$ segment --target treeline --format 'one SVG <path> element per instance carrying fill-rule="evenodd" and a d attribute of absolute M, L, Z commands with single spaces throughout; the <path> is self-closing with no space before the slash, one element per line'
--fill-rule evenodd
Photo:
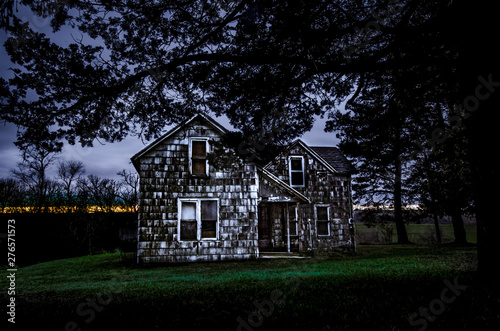
<path fill-rule="evenodd" d="M 63 160 L 57 157 L 55 152 L 39 147 L 30 147 L 23 151 L 23 161 L 17 164 L 17 168 L 11 171 L 12 176 L 8 178 L 0 178 L 0 212 L 34 212 L 38 213 L 51 212 L 90 212 L 135 211 L 138 201 L 138 185 L 139 179 L 137 174 L 123 170 L 117 173 L 121 178 L 121 180 L 100 177 L 92 174 L 86 175 L 86 169 L 81 161 Z M 55 167 L 55 174 L 52 178 L 47 176 L 47 170 Z"/>
<path fill-rule="evenodd" d="M 20 266 L 56 259 L 116 250 L 123 252 L 134 252 L 136 248 L 137 224 L 138 183 L 139 179 L 137 174 L 123 170 L 118 173 L 121 178 L 117 180 L 86 173 L 86 169 L 81 161 L 65 160 L 60 157 L 58 151 L 51 150 L 40 144 L 22 149 L 22 162 L 18 163 L 16 169 L 11 170 L 11 178 L 0 178 L 0 218 L 1 222 L 14 218 L 16 226 L 16 263 Z M 49 171 L 55 175 L 48 176 Z M 3 246 L 6 241 L 0 240 Z"/>
<path fill-rule="evenodd" d="M 7 224 L 7 220 L 11 219 L 15 220 L 16 259 L 15 263 L 19 266 L 24 266 L 53 260 L 106 252 L 131 252 L 123 257 L 132 258 L 137 248 L 136 244 L 137 228 L 137 213 L 133 212 L 60 213 L 25 213 L 0 213 L 0 223 Z M 0 237 L 0 246 L 7 252 L 7 241 Z"/>

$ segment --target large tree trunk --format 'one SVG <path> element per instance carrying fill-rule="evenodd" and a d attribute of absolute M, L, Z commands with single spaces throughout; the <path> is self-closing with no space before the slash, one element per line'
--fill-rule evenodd
<path fill-rule="evenodd" d="M 484 107 L 472 122 L 471 127 L 475 133 L 470 141 L 470 145 L 472 166 L 472 172 L 474 187 L 475 201 L 477 210 L 476 215 L 477 229 L 478 271 L 480 276 L 486 281 L 498 282 L 498 258 L 500 255 L 500 247 L 498 243 L 498 237 L 500 233 L 500 224 L 498 208 L 498 194 L 496 194 L 499 185 L 498 180 L 500 176 L 495 154 L 485 149 L 485 142 L 490 142 L 498 139 L 497 129 L 498 122 L 491 121 L 489 124 L 489 117 L 487 113 L 488 108 Z M 490 110 L 500 111 L 500 109 L 491 107 Z M 500 75 L 496 75 L 498 81 L 500 81 Z"/>
<path fill-rule="evenodd" d="M 479 1 L 471 3 L 466 1 L 458 1 L 458 14 L 450 35 L 456 34 L 459 38 L 456 43 L 461 46 L 459 71 L 461 82 L 460 91 L 461 103 L 469 102 L 465 106 L 468 111 L 469 116 L 465 122 L 467 130 L 469 145 L 469 160 L 471 167 L 474 199 L 476 206 L 477 235 L 478 239 L 478 273 L 486 281 L 498 282 L 497 264 L 500 248 L 498 244 L 498 237 L 500 233 L 500 223 L 498 213 L 498 205 L 499 169 L 495 142 L 499 141 L 500 89 L 500 72 L 498 54 L 496 50 L 498 46 L 493 42 L 497 36 L 498 26 L 494 1 Z"/>
<path fill-rule="evenodd" d="M 403 218 L 402 207 L 402 193 L 401 162 L 398 158 L 396 161 L 396 167 L 394 191 L 394 211 L 395 221 L 397 233 L 398 243 L 401 244 L 408 244 L 409 242 Z"/>

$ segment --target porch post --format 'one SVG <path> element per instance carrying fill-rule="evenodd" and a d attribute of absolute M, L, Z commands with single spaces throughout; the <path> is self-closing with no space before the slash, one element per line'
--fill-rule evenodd
<path fill-rule="evenodd" d="M 298 236 L 297 237 L 299 240 L 299 252 L 302 252 L 304 249 L 304 242 L 302 241 L 302 237 L 303 233 L 302 232 L 302 216 L 300 208 L 300 203 L 301 202 L 297 201 L 297 225 L 299 229 L 298 228 L 297 234 Z"/>
<path fill-rule="evenodd" d="M 290 252 L 290 236 L 289 219 L 289 206 L 287 201 L 285 205 L 286 210 L 285 215 L 286 215 L 287 231 L 287 250 L 289 254 Z"/>

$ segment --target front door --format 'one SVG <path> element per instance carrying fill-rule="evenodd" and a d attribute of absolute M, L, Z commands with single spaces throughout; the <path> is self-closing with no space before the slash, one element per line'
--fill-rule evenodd
<path fill-rule="evenodd" d="M 258 245 L 260 251 L 268 251 L 272 249 L 271 230 L 272 232 L 271 225 L 270 208 L 268 205 L 261 203 L 258 207 Z"/>

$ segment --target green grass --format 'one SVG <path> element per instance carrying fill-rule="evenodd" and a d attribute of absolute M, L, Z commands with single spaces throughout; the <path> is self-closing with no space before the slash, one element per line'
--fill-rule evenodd
<path fill-rule="evenodd" d="M 475 266 L 474 249 L 466 248 L 461 249 L 432 248 L 421 246 L 360 246 L 357 254 L 337 254 L 333 257 L 320 257 L 301 260 L 279 259 L 173 265 L 138 266 L 124 262 L 117 253 L 88 256 L 49 262 L 23 268 L 20 272 L 21 278 L 18 282 L 23 294 L 38 293 L 42 291 L 51 291 L 55 293 L 71 291 L 80 291 L 86 294 L 94 294 L 98 291 L 118 285 L 127 287 L 127 291 L 147 288 L 164 291 L 171 291 L 195 284 L 199 286 L 218 286 L 227 282 L 242 281 L 278 281 L 286 277 L 339 276 L 339 282 L 344 277 L 350 278 L 357 277 L 374 276 L 383 270 L 384 275 L 405 273 L 409 275 L 436 274 L 451 270 L 471 271 Z M 446 256 L 446 259 L 436 258 Z"/>
<path fill-rule="evenodd" d="M 18 269 L 16 284 L 16 299 L 18 303 L 18 323 L 33 327 L 47 326 L 55 330 L 63 330 L 67 322 L 74 322 L 83 330 L 160 330 L 206 328 L 216 327 L 220 330 L 234 330 L 238 327 L 237 317 L 245 321 L 256 309 L 253 302 L 261 303 L 279 294 L 280 302 L 274 303 L 272 311 L 254 322 L 254 330 L 306 329 L 311 330 L 351 330 L 356 329 L 383 330 L 416 330 L 408 323 L 408 316 L 440 296 L 446 279 L 452 282 L 458 276 L 460 284 L 466 284 L 473 288 L 475 271 L 477 263 L 475 247 L 450 247 L 383 245 L 360 246 L 357 254 L 336 254 L 332 256 L 307 259 L 269 259 L 235 262 L 203 263 L 174 265 L 137 266 L 121 259 L 119 254 L 113 253 L 53 261 Z M 476 292 L 470 290 L 461 295 L 429 328 L 452 324 L 462 326 L 466 323 L 485 323 L 498 315 L 498 291 L 484 293 L 476 297 Z M 7 300 L 2 292 L 0 300 Z M 98 306 L 90 306 L 93 300 Z"/>

